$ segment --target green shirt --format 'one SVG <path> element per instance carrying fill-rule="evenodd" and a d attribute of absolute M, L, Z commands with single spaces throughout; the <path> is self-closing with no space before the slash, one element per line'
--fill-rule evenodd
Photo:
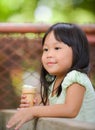
<path fill-rule="evenodd" d="M 63 104 L 65 101 L 66 93 L 66 89 L 71 85 L 74 83 L 77 83 L 85 87 L 86 89 L 86 90 L 83 101 L 81 108 L 78 114 L 75 118 L 76 119 L 82 121 L 84 121 L 95 122 L 95 92 L 91 83 L 91 82 L 86 74 L 80 72 L 75 70 L 74 70 L 70 72 L 69 72 L 64 79 L 61 85 L 62 85 L 62 91 L 59 97 L 55 96 L 57 95 L 51 96 L 52 93 L 49 94 L 49 103 L 50 105 L 55 104 Z M 53 89 L 54 82 L 53 83 L 50 87 L 51 87 L 51 93 Z"/>

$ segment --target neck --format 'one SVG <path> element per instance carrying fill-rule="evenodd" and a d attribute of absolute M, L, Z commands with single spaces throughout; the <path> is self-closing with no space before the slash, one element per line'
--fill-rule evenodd
<path fill-rule="evenodd" d="M 64 78 L 64 76 L 56 76 L 56 79 L 53 87 L 52 96 L 56 93 L 61 83 Z"/>
<path fill-rule="evenodd" d="M 57 75 L 56 77 L 56 81 L 59 80 L 57 81 L 62 81 L 64 79 L 65 75 Z"/>

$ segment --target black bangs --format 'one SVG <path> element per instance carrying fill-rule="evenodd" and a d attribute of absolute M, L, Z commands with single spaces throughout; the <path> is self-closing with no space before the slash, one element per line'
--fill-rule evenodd
<path fill-rule="evenodd" d="M 63 42 L 69 46 L 73 46 L 73 40 L 76 40 L 73 38 L 75 38 L 74 34 L 75 34 L 73 29 L 73 25 L 71 24 L 65 24 L 67 25 L 60 24 L 59 27 L 55 27 L 53 31 L 54 33 L 55 39 L 61 42 Z"/>

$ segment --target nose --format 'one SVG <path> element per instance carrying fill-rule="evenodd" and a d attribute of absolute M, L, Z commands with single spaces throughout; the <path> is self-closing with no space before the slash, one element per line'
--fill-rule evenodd
<path fill-rule="evenodd" d="M 47 54 L 47 58 L 50 58 L 54 56 L 54 54 L 52 50 L 49 50 Z"/>

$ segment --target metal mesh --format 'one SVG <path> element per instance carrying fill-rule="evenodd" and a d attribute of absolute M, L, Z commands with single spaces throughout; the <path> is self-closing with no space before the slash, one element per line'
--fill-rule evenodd
<path fill-rule="evenodd" d="M 26 83 L 30 84 L 34 81 L 38 86 L 39 80 L 39 71 L 40 65 L 41 47 L 41 38 L 28 38 L 24 36 L 16 37 L 5 35 L 7 36 L 4 36 L 0 37 L 0 109 L 5 108 L 14 108 L 18 107 L 20 99 L 21 92 L 21 88 L 24 83 Z"/>

